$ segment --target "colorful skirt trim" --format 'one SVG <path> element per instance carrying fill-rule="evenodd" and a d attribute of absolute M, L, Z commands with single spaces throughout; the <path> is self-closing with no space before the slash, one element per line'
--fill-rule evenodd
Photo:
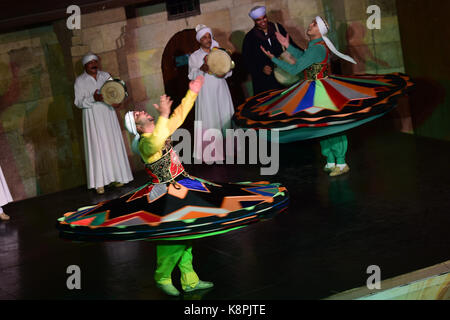
<path fill-rule="evenodd" d="M 182 173 L 170 183 L 153 184 L 149 183 L 118 198 L 110 201 L 102 202 L 94 206 L 67 213 L 56 224 L 62 238 L 81 241 L 132 240 L 176 240 L 198 238 L 215 235 L 237 229 L 268 218 L 286 209 L 289 201 L 287 189 L 277 183 L 255 182 L 217 184 Z"/>
<path fill-rule="evenodd" d="M 331 75 L 323 79 L 311 80 L 303 80 L 286 89 L 268 91 L 248 99 L 238 107 L 233 119 L 236 125 L 241 128 L 266 129 L 271 129 L 283 131 L 294 130 L 300 134 L 298 140 L 313 138 L 328 135 L 330 131 L 342 131 L 362 124 L 379 117 L 393 109 L 397 104 L 398 98 L 406 93 L 413 85 L 409 76 L 397 73 L 384 75 L 343 76 Z M 315 128 L 313 135 L 301 134 L 301 128 Z M 328 130 L 333 126 L 341 126 L 332 130 Z"/>

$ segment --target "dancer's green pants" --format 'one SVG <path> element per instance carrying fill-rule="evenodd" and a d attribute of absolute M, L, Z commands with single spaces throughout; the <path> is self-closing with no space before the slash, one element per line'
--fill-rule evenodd
<path fill-rule="evenodd" d="M 190 286 L 192 288 L 196 286 L 199 281 L 199 279 L 193 268 L 192 262 L 193 258 L 192 251 L 192 246 L 190 242 L 180 242 L 182 243 L 170 244 L 159 244 L 156 246 L 157 256 L 157 267 L 155 273 L 155 281 L 159 284 L 171 284 L 172 280 L 171 275 L 174 268 L 178 265 L 181 273 L 181 283 L 183 290 Z"/>
<path fill-rule="evenodd" d="M 346 135 L 340 135 L 338 136 L 334 136 L 325 138 L 320 141 L 322 155 L 324 155 L 327 159 L 327 163 L 345 164 L 345 157 L 348 145 L 348 143 Z"/>

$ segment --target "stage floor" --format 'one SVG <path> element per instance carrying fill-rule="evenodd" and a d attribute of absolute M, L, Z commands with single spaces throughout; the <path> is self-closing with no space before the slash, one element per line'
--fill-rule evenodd
<path fill-rule="evenodd" d="M 147 179 L 143 172 L 135 173 L 135 180 L 121 189 L 108 189 L 105 195 L 99 196 L 83 187 L 7 205 L 5 209 L 12 219 L 7 222 L 0 222 L 0 299 L 216 299 L 220 300 L 251 299 L 321 299 L 346 290 L 364 286 L 369 276 L 366 272 L 368 265 L 380 266 L 382 280 L 393 277 L 450 260 L 450 143 L 396 132 L 388 128 L 380 120 L 349 132 L 349 150 L 346 158 L 352 170 L 345 176 L 330 178 L 322 170 L 324 163 L 317 141 L 297 142 L 280 146 L 280 168 L 277 175 L 260 177 L 258 165 L 185 166 L 191 174 L 218 181 L 248 181 L 267 180 L 283 183 L 289 190 L 291 201 L 288 210 L 272 219 L 221 235 L 194 241 L 194 266 L 201 279 L 215 282 L 215 286 L 212 290 L 178 298 L 169 298 L 157 289 L 153 280 L 155 265 L 155 243 L 146 241 L 95 243 L 75 243 L 61 240 L 55 227 L 56 219 L 65 212 L 118 196 L 144 183 Z M 70 275 L 65 272 L 70 265 L 78 265 L 81 270 L 81 290 L 67 290 L 66 282 Z M 179 270 L 174 272 L 174 284 L 179 287 Z"/>

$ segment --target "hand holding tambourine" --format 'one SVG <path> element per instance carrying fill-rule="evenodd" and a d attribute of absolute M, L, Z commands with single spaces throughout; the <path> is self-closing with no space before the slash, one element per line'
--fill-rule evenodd
<path fill-rule="evenodd" d="M 200 67 L 200 70 L 206 73 L 209 73 L 209 68 L 206 62 L 206 57 L 205 55 L 205 60 L 204 64 Z"/>
<path fill-rule="evenodd" d="M 95 91 L 93 96 L 95 101 L 99 102 L 103 102 L 103 97 L 101 93 L 100 94 L 100 90 L 97 90 Z"/>

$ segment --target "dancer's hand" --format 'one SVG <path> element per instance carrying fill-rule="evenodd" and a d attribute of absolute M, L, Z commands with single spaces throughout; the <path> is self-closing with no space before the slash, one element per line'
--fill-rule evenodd
<path fill-rule="evenodd" d="M 264 54 L 270 58 L 270 59 L 274 58 L 274 55 L 270 52 L 264 49 L 265 48 L 261 45 L 260 47 Z"/>
<path fill-rule="evenodd" d="M 155 104 L 153 105 L 155 108 L 160 114 L 162 116 L 166 118 L 168 118 L 170 114 L 171 108 L 173 102 L 170 98 L 170 97 L 166 95 L 162 95 L 160 98 L 160 105 Z"/>
<path fill-rule="evenodd" d="M 191 81 L 189 84 L 189 89 L 194 92 L 198 94 L 199 93 L 202 86 L 204 82 L 204 77 L 200 75 L 196 78 L 196 79 Z"/>
<path fill-rule="evenodd" d="M 285 37 L 278 32 L 275 33 L 277 39 L 281 45 L 287 49 L 289 46 L 290 45 L 289 40 L 289 36 L 287 33 L 286 37 Z"/>

